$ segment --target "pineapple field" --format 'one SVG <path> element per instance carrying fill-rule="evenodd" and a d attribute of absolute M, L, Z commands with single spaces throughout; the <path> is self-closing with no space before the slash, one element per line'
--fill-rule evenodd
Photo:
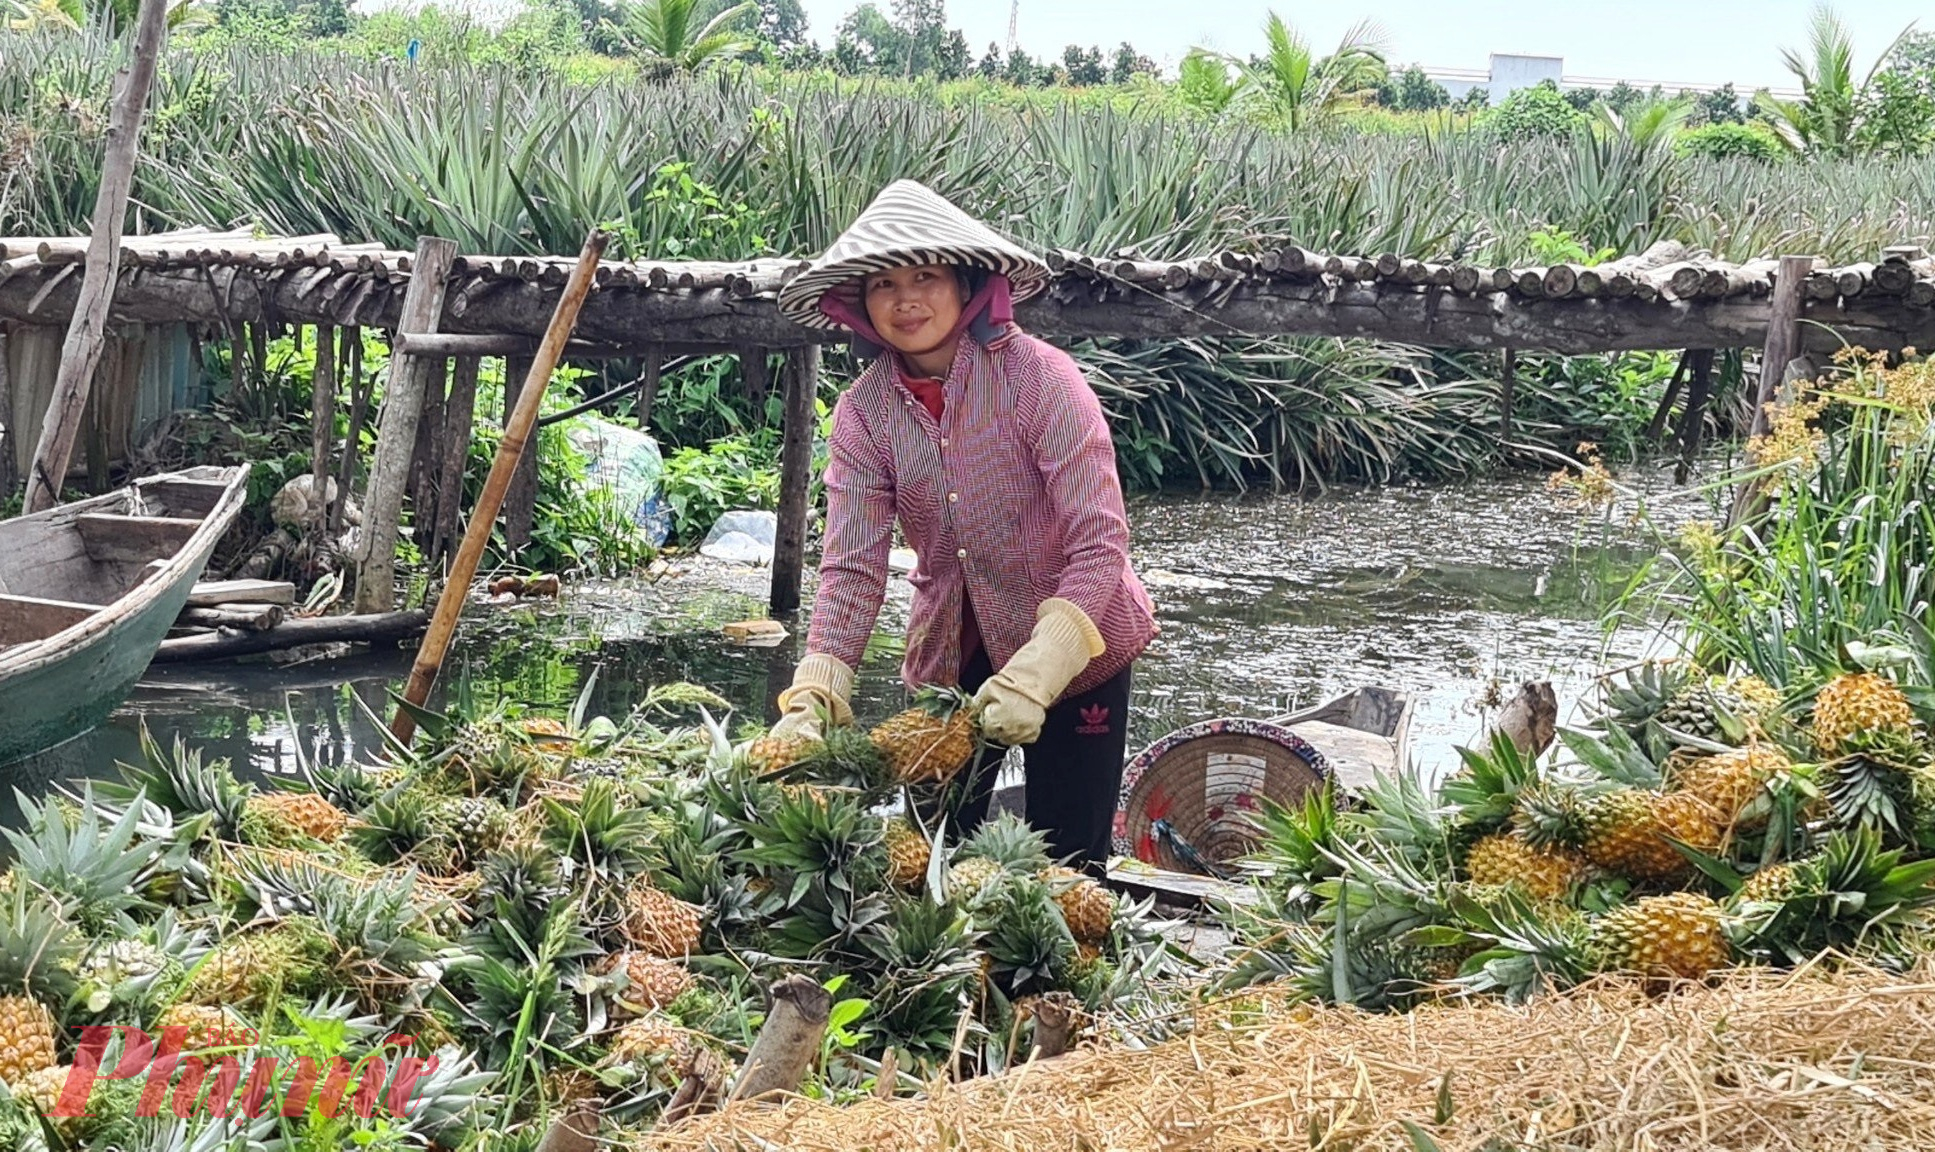
<path fill-rule="evenodd" d="M 773 739 L 702 685 L 664 683 L 622 718 L 590 715 L 590 688 L 563 718 L 500 704 L 465 714 L 416 710 L 419 738 L 370 764 L 306 765 L 295 783 L 251 778 L 179 741 L 42 798 L 23 796 L 0 906 L 0 1140 L 21 1149 L 541 1149 L 611 1144 L 648 1148 L 1358 1147 L 1367 1148 L 1905 1147 L 1935 1135 L 1928 1023 L 1935 1012 L 1935 518 L 1935 368 L 1849 357 L 1831 382 L 1787 404 L 1753 453 L 1768 512 L 1726 528 L 1697 526 L 1662 552 L 1623 610 L 1661 630 L 1668 651 L 1603 675 L 1597 700 L 1547 751 L 1495 736 L 1442 778 L 1389 777 L 1352 796 L 1327 787 L 1261 814 L 1241 893 L 1213 907 L 1230 946 L 1192 955 L 1170 921 L 1050 858 L 1042 836 L 1009 814 L 960 836 L 950 821 L 980 741 L 958 693 L 923 691 L 900 713 L 812 741 Z M 782 1101 L 744 1099 L 764 1042 L 811 999 L 825 1005 Z"/>

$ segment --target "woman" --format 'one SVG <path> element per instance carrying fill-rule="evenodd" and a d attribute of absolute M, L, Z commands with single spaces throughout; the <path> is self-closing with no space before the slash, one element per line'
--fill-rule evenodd
<path fill-rule="evenodd" d="M 821 722 L 849 723 L 852 678 L 883 601 L 894 522 L 918 557 L 903 679 L 911 686 L 954 683 L 973 692 L 989 744 L 951 835 L 964 836 L 984 818 L 1004 747 L 1025 745 L 1027 818 L 1048 836 L 1052 850 L 1094 868 L 1106 860 L 1124 757 L 1131 665 L 1156 632 L 1150 600 L 1129 566 L 1127 525 L 1111 439 L 1098 400 L 1069 356 L 1015 327 L 1010 306 L 1047 286 L 1047 266 L 918 183 L 900 180 L 884 190 L 818 262 L 789 283 L 778 298 L 782 313 L 810 327 L 846 327 L 870 364 L 836 405 L 825 482 L 829 506 L 820 584 L 803 659 L 781 703 L 775 734 L 817 736 Z"/>

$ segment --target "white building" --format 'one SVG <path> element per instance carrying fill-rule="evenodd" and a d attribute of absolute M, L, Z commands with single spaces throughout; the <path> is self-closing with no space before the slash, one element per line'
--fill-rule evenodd
<path fill-rule="evenodd" d="M 1486 88 L 1492 105 L 1497 105 L 1514 91 L 1535 86 L 1549 80 L 1564 90 L 1583 88 L 1606 91 L 1621 83 L 1621 79 L 1569 75 L 1564 73 L 1564 57 L 1500 53 L 1492 53 L 1487 70 L 1424 67 L 1426 75 L 1447 89 L 1454 100 L 1463 99 L 1472 88 Z M 1718 84 L 1626 79 L 1625 83 L 1645 93 L 1657 86 L 1670 96 L 1683 91 L 1702 93 L 1722 87 Z M 1771 89 L 1773 95 L 1791 99 L 1800 97 L 1799 90 Z M 1753 88 L 1735 86 L 1744 100 L 1751 95 Z"/>

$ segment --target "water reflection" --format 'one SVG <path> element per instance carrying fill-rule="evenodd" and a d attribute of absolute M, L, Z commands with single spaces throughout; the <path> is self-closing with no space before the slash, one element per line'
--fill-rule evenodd
<path fill-rule="evenodd" d="M 1606 605 L 1654 548 L 1652 531 L 1633 521 L 1636 504 L 1586 516 L 1562 509 L 1538 477 L 1503 477 L 1457 487 L 1336 492 L 1314 498 L 1207 495 L 1140 499 L 1131 508 L 1136 560 L 1158 605 L 1162 634 L 1138 667 L 1132 746 L 1211 715 L 1280 713 L 1374 682 L 1416 694 L 1415 759 L 1442 769 L 1482 723 L 1468 705 L 1491 680 L 1553 679 L 1567 704 L 1586 687 L 1592 669 L 1636 654 L 1646 637 L 1625 632 L 1607 641 L 1598 622 Z M 485 613 L 465 628 L 438 694 L 437 706 L 508 700 L 561 714 L 590 683 L 589 714 L 628 712 L 651 684 L 680 678 L 706 684 L 747 714 L 762 717 L 797 659 L 799 636 L 772 650 L 733 647 L 718 637 L 720 622 L 764 615 L 765 572 L 711 567 L 665 582 L 618 581 L 573 587 L 560 602 Z M 157 668 L 105 727 L 17 769 L 14 783 L 32 792 L 54 779 L 91 774 L 138 755 L 137 731 L 143 720 L 165 742 L 177 735 L 247 770 L 272 775 L 368 755 L 380 740 L 370 713 L 384 713 L 387 691 L 408 673 L 407 655 L 392 653 L 286 667 L 221 665 Z M 900 705 L 897 675 L 908 588 L 896 579 L 860 676 L 856 709 L 867 719 Z M 1670 531 L 1690 517 L 1711 515 L 1706 501 L 1649 470 L 1622 478 L 1644 495 L 1653 527 Z"/>

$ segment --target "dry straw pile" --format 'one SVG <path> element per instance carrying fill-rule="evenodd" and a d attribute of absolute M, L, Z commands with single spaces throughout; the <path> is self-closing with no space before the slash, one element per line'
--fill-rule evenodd
<path fill-rule="evenodd" d="M 1781 973 L 1748 969 L 1659 997 L 1632 983 L 1601 982 L 1514 1009 L 1494 1000 L 1435 1004 L 1401 1016 L 1248 1000 L 1208 1009 L 1194 1035 L 1145 1050 L 1085 1052 L 985 1080 L 935 1088 L 927 1097 L 836 1106 L 800 1099 L 764 1109 L 745 1106 L 660 1131 L 646 1148 L 663 1152 L 738 1149 L 1142 1150 L 1287 1148 L 1418 1149 L 1912 1149 L 1935 1142 L 1935 963 L 1907 976 L 1870 971 Z"/>

